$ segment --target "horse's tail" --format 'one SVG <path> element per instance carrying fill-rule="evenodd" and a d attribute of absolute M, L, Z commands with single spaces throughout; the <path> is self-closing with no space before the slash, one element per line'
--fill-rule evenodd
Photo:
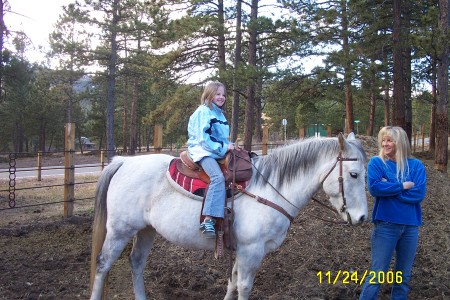
<path fill-rule="evenodd" d="M 103 171 L 98 181 L 96 189 L 95 204 L 92 238 L 91 266 L 90 285 L 90 289 L 92 290 L 93 285 L 96 272 L 97 262 L 97 257 L 100 253 L 106 236 L 107 205 L 107 193 L 109 186 L 111 180 L 119 168 L 123 165 L 124 159 L 121 157 L 116 157 Z"/>

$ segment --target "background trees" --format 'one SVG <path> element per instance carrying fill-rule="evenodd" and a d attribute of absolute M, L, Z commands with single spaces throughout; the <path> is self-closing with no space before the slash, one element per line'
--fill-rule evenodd
<path fill-rule="evenodd" d="M 133 154 L 139 146 L 150 146 L 151 127 L 158 122 L 165 126 L 165 142 L 182 144 L 186 139 L 187 118 L 198 103 L 202 85 L 208 80 L 217 79 L 225 83 L 228 90 L 227 114 L 232 126 L 232 139 L 241 136 L 247 149 L 261 138 L 261 125 L 269 125 L 274 135 L 282 136 L 281 119 L 287 119 L 287 137 L 297 137 L 299 128 L 322 124 L 330 126 L 334 132 L 342 131 L 375 134 L 380 126 L 388 124 L 402 125 L 411 134 L 417 126 L 424 125 L 431 134 L 431 149 L 436 136 L 436 166 L 441 169 L 446 162 L 448 125 L 448 1 L 421 1 L 410 7 L 403 1 L 309 1 L 287 0 L 283 1 L 163 0 L 148 1 L 138 0 L 82 0 L 66 6 L 50 38 L 52 52 L 48 54 L 55 67 L 31 65 L 23 55 L 27 36 L 5 30 L 8 24 L 1 23 L 7 47 L 2 50 L 1 80 L 2 84 L 0 128 L 3 150 L 23 151 L 33 146 L 41 150 L 57 144 L 56 136 L 62 132 L 64 122 L 76 122 L 80 134 L 88 134 L 112 154 L 117 146 Z M 85 85 L 74 89 L 81 77 Z M 4 14 L 10 10 L 3 0 Z M 420 111 L 431 111 L 426 118 Z"/>

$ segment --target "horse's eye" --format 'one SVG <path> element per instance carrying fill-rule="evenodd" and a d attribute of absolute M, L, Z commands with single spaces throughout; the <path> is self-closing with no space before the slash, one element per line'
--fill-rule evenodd
<path fill-rule="evenodd" d="M 350 172 L 351 177 L 356 179 L 358 176 L 358 174 L 353 172 Z"/>

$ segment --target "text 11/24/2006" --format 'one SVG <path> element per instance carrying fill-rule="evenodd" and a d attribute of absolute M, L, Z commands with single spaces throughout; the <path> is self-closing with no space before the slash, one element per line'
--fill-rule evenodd
<path fill-rule="evenodd" d="M 339 283 L 346 284 L 357 284 L 362 285 L 367 277 L 370 284 L 391 284 L 395 283 L 398 284 L 402 283 L 402 271 L 386 271 L 388 272 L 378 271 L 380 272 L 366 270 L 363 272 L 338 270 L 337 272 L 327 271 L 326 272 L 320 271 L 316 274 L 319 280 L 319 284 L 335 284 Z"/>

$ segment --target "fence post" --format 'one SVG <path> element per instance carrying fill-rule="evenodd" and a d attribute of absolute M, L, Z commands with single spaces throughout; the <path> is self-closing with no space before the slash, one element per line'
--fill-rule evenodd
<path fill-rule="evenodd" d="M 37 158 L 37 180 L 40 181 L 41 181 L 42 165 L 42 152 L 40 151 L 38 151 Z"/>
<path fill-rule="evenodd" d="M 155 153 L 161 153 L 162 146 L 163 142 L 162 140 L 163 132 L 163 128 L 162 124 L 157 124 L 155 125 L 154 136 L 154 147 Z"/>
<path fill-rule="evenodd" d="M 305 137 L 305 129 L 304 127 L 300 127 L 299 130 L 299 137 L 300 139 L 304 139 Z"/>
<path fill-rule="evenodd" d="M 103 172 L 103 170 L 105 166 L 105 150 L 101 150 L 100 155 L 100 159 L 101 169 Z"/>
<path fill-rule="evenodd" d="M 74 201 L 74 183 L 75 179 L 74 172 L 75 172 L 74 168 L 75 134 L 75 123 L 66 123 L 65 130 L 65 168 L 64 191 L 64 217 L 69 217 L 73 215 Z"/>
<path fill-rule="evenodd" d="M 269 129 L 268 126 L 263 126 L 262 146 L 262 155 L 267 155 L 268 149 L 268 138 L 269 134 L 268 133 Z"/>

